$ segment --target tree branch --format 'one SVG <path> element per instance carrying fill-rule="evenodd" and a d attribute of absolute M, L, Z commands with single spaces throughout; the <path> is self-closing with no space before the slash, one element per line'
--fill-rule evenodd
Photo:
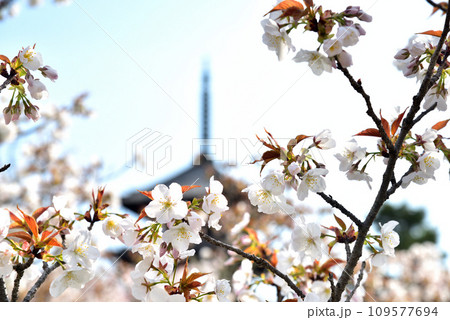
<path fill-rule="evenodd" d="M 221 247 L 234 252 L 243 257 L 255 262 L 259 266 L 269 270 L 284 280 L 293 291 L 299 296 L 303 299 L 305 296 L 303 292 L 295 285 L 289 277 L 274 267 L 267 261 L 261 258 L 251 254 L 249 254 L 241 250 L 230 245 L 215 239 L 200 231 L 201 238 L 216 246 Z"/>
<path fill-rule="evenodd" d="M 434 7 L 437 8 L 441 10 L 445 13 L 447 12 L 447 9 L 444 7 L 439 3 L 435 3 L 435 2 L 431 0 L 427 0 L 425 1 Z"/>
<path fill-rule="evenodd" d="M 12 164 L 5 164 L 4 166 L 0 168 L 0 172 L 3 172 L 7 170 L 11 165 Z"/>
<path fill-rule="evenodd" d="M 20 282 L 24 274 L 24 271 L 29 268 L 32 264 L 34 260 L 34 258 L 30 258 L 26 263 L 19 264 L 14 266 L 14 270 L 16 271 L 17 275 L 14 281 L 14 285 L 11 298 L 11 302 L 16 302 L 18 299 L 19 292 L 20 286 Z"/>
<path fill-rule="evenodd" d="M 394 147 L 392 143 L 384 129 L 381 121 L 375 113 L 372 106 L 371 102 L 370 97 L 364 90 L 360 81 L 355 81 L 353 77 L 350 73 L 347 68 L 343 68 L 341 64 L 337 60 L 337 67 L 345 76 L 349 81 L 354 90 L 360 94 L 364 99 L 366 103 L 367 108 L 366 112 L 376 125 L 383 141 L 384 141 L 389 151 L 393 153 Z"/>
<path fill-rule="evenodd" d="M 9 300 L 7 294 L 5 283 L 3 277 L 0 277 L 0 302 L 9 302 Z"/>
<path fill-rule="evenodd" d="M 56 269 L 60 266 L 60 264 L 56 262 L 50 267 L 49 268 L 47 262 L 43 262 L 43 268 L 44 272 L 29 291 L 23 300 L 23 302 L 30 302 L 34 297 L 36 293 L 36 292 L 45 281 L 50 273 Z"/>
<path fill-rule="evenodd" d="M 343 206 L 338 202 L 331 197 L 333 196 L 329 196 L 322 192 L 318 192 L 317 194 L 323 198 L 329 205 L 340 210 L 340 211 L 354 222 L 358 227 L 359 228 L 361 227 L 363 223 L 352 213 L 349 211 Z"/>

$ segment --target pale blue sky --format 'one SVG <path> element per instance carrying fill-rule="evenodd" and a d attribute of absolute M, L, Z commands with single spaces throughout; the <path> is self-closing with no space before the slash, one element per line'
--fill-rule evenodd
<path fill-rule="evenodd" d="M 118 183 L 109 185 L 124 190 L 155 182 L 189 165 L 192 157 L 192 139 L 199 135 L 200 82 L 203 62 L 208 59 L 212 74 L 211 79 L 213 137 L 236 142 L 238 163 L 245 158 L 247 150 L 242 141 L 255 141 L 255 134 L 263 135 L 264 126 L 279 138 L 293 137 L 299 134 L 315 134 L 326 128 L 330 129 L 338 141 L 338 149 L 322 154 L 331 171 L 337 171 L 338 165 L 333 156 L 354 133 L 373 125 L 366 116 L 363 101 L 349 86 L 346 79 L 338 72 L 317 77 L 303 64 L 296 64 L 289 58 L 279 64 L 273 51 L 269 52 L 261 41 L 262 31 L 260 24 L 263 14 L 270 10 L 274 0 L 183 1 L 143 0 L 127 1 L 105 0 L 76 0 L 69 6 L 56 6 L 48 1 L 44 6 L 33 9 L 24 6 L 20 15 L 0 22 L 1 54 L 14 56 L 21 47 L 36 43 L 46 63 L 58 70 L 61 78 L 55 83 L 46 82 L 50 95 L 50 101 L 60 104 L 68 103 L 78 94 L 86 91 L 90 93 L 87 103 L 96 113 L 95 119 L 74 121 L 67 147 L 82 162 L 86 155 L 97 154 L 106 164 L 106 174 L 126 166 L 126 140 L 146 127 L 171 136 L 172 160 L 153 177 L 132 169 Z M 404 78 L 392 64 L 394 53 L 405 45 L 412 33 L 442 28 L 443 19 L 436 15 L 430 18 L 431 7 L 424 0 L 328 1 L 320 2 L 336 11 L 343 10 L 348 5 L 362 3 L 363 9 L 373 16 L 373 23 L 362 23 L 367 32 L 356 47 L 350 48 L 354 63 L 350 70 L 356 79 L 360 78 L 371 97 L 376 110 L 383 107 L 383 115 L 392 115 L 396 106 L 407 107 L 417 87 L 414 80 Z M 436 181 L 424 186 L 413 186 L 393 196 L 394 202 L 408 201 L 411 205 L 428 208 L 431 225 L 438 226 L 450 222 L 447 199 L 449 190 L 448 164 L 443 164 Z M 327 176 L 328 192 L 362 218 L 376 193 L 369 193 L 364 183 L 347 182 L 343 173 L 337 172 Z M 422 133 L 425 128 L 448 116 L 448 112 L 429 116 L 416 133 Z M 294 42 L 297 48 L 314 49 L 309 37 L 299 33 Z M 321 199 L 310 195 L 306 204 L 314 207 L 325 206 Z M 243 171 L 250 182 L 257 177 L 259 171 L 257 167 Z M 376 139 L 360 138 L 360 142 L 374 148 Z M 441 233 L 441 244 L 450 243 L 450 233 Z M 382 167 L 380 160 L 370 172 Z M 375 191 L 380 180 L 375 179 L 373 184 Z"/>

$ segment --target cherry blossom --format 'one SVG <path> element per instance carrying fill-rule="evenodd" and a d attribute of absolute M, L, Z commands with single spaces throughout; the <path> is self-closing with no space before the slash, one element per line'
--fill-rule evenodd
<path fill-rule="evenodd" d="M 340 162 L 339 170 L 344 171 L 348 171 L 355 162 L 357 162 L 365 157 L 366 153 L 366 148 L 359 147 L 355 139 L 351 139 L 351 140 L 347 142 L 343 152 L 339 154 L 335 154 L 335 156 Z"/>
<path fill-rule="evenodd" d="M 58 74 L 56 70 L 51 67 L 47 65 L 38 69 L 41 71 L 42 75 L 47 78 L 54 82 L 54 81 L 58 79 Z"/>
<path fill-rule="evenodd" d="M 162 238 L 166 243 L 171 244 L 174 248 L 180 252 L 186 251 L 188 248 L 190 243 L 198 244 L 201 243 L 201 239 L 198 233 L 190 226 L 186 223 L 183 222 L 175 226 L 164 232 Z"/>
<path fill-rule="evenodd" d="M 339 39 L 340 43 L 345 47 L 356 45 L 358 43 L 360 34 L 358 30 L 353 26 L 342 26 L 338 28 L 336 35 L 337 39 Z"/>
<path fill-rule="evenodd" d="M 41 67 L 43 64 L 42 55 L 38 52 L 35 51 L 34 47 L 29 46 L 19 52 L 19 58 L 25 68 L 34 71 Z"/>
<path fill-rule="evenodd" d="M 280 171 L 276 170 L 272 170 L 262 178 L 261 183 L 262 187 L 267 190 L 271 192 L 274 195 L 280 195 L 284 193 L 285 187 L 285 183 L 284 174 Z"/>
<path fill-rule="evenodd" d="M 248 192 L 248 196 L 250 201 L 252 205 L 258 207 L 258 211 L 264 213 L 269 214 L 273 214 L 279 212 L 283 212 L 290 213 L 291 207 L 288 205 L 286 203 L 283 196 L 278 196 L 274 195 L 269 191 L 263 188 L 258 184 L 254 184 L 242 190 L 242 192 Z"/>
<path fill-rule="evenodd" d="M 91 236 L 89 232 L 84 230 L 77 232 L 73 232 L 67 236 L 66 241 L 67 245 L 67 249 L 63 250 L 63 258 L 66 263 L 70 268 L 74 268 L 78 266 L 85 268 L 91 268 L 92 262 L 96 260 L 100 255 L 99 250 L 91 245 Z"/>
<path fill-rule="evenodd" d="M 210 187 L 206 188 L 207 194 L 203 200 L 202 209 L 204 212 L 209 214 L 213 212 L 216 213 L 220 213 L 225 211 L 229 209 L 228 206 L 228 202 L 224 195 L 222 194 L 223 190 L 223 185 L 219 181 L 215 180 L 213 175 L 210 179 Z"/>
<path fill-rule="evenodd" d="M 423 108 L 425 109 L 429 109 L 431 107 L 436 103 L 437 104 L 436 108 L 441 111 L 446 111 L 447 109 L 447 105 L 446 100 L 448 95 L 447 90 L 440 89 L 437 85 L 434 85 L 427 93 L 424 98 Z"/>
<path fill-rule="evenodd" d="M 382 246 L 384 250 L 384 253 L 389 256 L 394 256 L 395 254 L 395 247 L 397 247 L 400 243 L 400 239 L 398 233 L 392 230 L 400 223 L 396 221 L 391 220 L 383 225 L 380 224 L 381 230 L 381 234 Z"/>
<path fill-rule="evenodd" d="M 341 53 L 342 51 L 342 44 L 340 40 L 341 39 L 328 39 L 323 42 L 323 48 L 328 57 L 333 57 Z"/>
<path fill-rule="evenodd" d="M 372 189 L 370 182 L 372 182 L 373 179 L 369 176 L 369 174 L 360 170 L 354 169 L 356 168 L 351 168 L 346 174 L 347 178 L 350 180 L 362 181 L 366 181 L 369 188 L 370 189 Z"/>
<path fill-rule="evenodd" d="M 28 90 L 30 93 L 32 98 L 37 100 L 44 99 L 48 97 L 48 92 L 46 87 L 39 79 L 35 79 L 31 76 L 27 76 L 26 79 L 28 86 Z"/>
<path fill-rule="evenodd" d="M 50 286 L 49 292 L 52 297 L 57 297 L 60 295 L 68 288 L 82 289 L 87 282 L 92 278 L 93 274 L 90 270 L 87 269 L 77 268 L 72 269 L 64 270 L 62 274 L 53 280 Z"/>
<path fill-rule="evenodd" d="M 317 148 L 325 150 L 328 149 L 334 148 L 336 145 L 336 141 L 332 138 L 331 134 L 331 130 L 325 129 L 315 136 L 313 138 L 314 144 Z"/>
<path fill-rule="evenodd" d="M 410 182 L 413 182 L 417 184 L 422 185 L 428 182 L 428 179 L 434 179 L 434 176 L 425 172 L 421 171 L 417 171 L 409 174 L 402 179 L 402 188 L 405 188 L 409 186 Z"/>
<path fill-rule="evenodd" d="M 297 190 L 297 195 L 298 199 L 302 201 L 305 200 L 308 195 L 308 191 L 316 192 L 322 192 L 326 189 L 326 185 L 325 180 L 322 176 L 328 174 L 328 170 L 321 168 L 315 168 L 307 171 L 301 179 L 301 182 Z"/>
<path fill-rule="evenodd" d="M 149 301 L 156 302 L 186 302 L 186 301 L 185 297 L 181 294 L 175 294 L 169 295 L 165 289 L 164 290 L 164 285 L 160 284 L 161 285 L 156 285 L 151 288 L 151 290 L 148 295 L 149 299 Z"/>
<path fill-rule="evenodd" d="M 157 223 L 166 223 L 173 219 L 180 219 L 184 218 L 187 214 L 188 210 L 186 202 L 182 201 L 183 193 L 180 185 L 176 183 L 172 183 L 169 187 L 160 184 L 156 186 L 152 192 L 153 199 L 145 209 L 146 214 L 152 218 L 156 218 Z"/>
<path fill-rule="evenodd" d="M 440 163 L 439 159 L 435 157 L 433 153 L 429 152 L 425 152 L 418 160 L 419 166 L 422 171 L 430 175 L 434 175 L 435 170 L 439 168 L 440 167 Z"/>
<path fill-rule="evenodd" d="M 292 233 L 291 242 L 293 249 L 297 251 L 303 252 L 312 259 L 320 259 L 322 256 L 322 245 L 321 236 L 320 225 L 316 223 L 309 223 L 306 225 L 297 226 Z"/>
<path fill-rule="evenodd" d="M 295 51 L 295 47 L 292 44 L 290 38 L 284 29 L 280 30 L 277 23 L 271 19 L 265 19 L 261 21 L 261 24 L 264 29 L 263 39 L 263 43 L 266 44 L 271 51 L 276 51 L 279 60 L 283 60 L 285 56 L 290 50 Z"/>
<path fill-rule="evenodd" d="M 423 147 L 425 151 L 436 151 L 436 148 L 434 142 L 438 136 L 437 131 L 433 129 L 428 129 L 428 127 L 425 131 L 425 133 L 421 136 L 421 140 L 422 146 Z"/>
<path fill-rule="evenodd" d="M 321 75 L 324 71 L 330 73 L 332 70 L 332 65 L 330 59 L 323 55 L 317 51 L 310 51 L 302 49 L 296 54 L 296 56 L 292 59 L 296 62 L 308 62 L 308 66 L 311 68 L 312 72 L 316 75 Z"/>
<path fill-rule="evenodd" d="M 229 300 L 227 297 L 231 292 L 231 288 L 230 284 L 228 280 L 217 280 L 215 286 L 215 291 L 217 298 L 220 302 L 229 302 Z"/>

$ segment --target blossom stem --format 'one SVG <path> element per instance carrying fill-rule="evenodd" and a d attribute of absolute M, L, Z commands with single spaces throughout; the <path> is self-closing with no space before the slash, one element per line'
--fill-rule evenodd
<path fill-rule="evenodd" d="M 303 292 L 296 286 L 288 276 L 277 269 L 273 266 L 267 261 L 261 258 L 251 254 L 249 254 L 241 250 L 230 245 L 215 239 L 206 234 L 202 232 L 199 232 L 201 238 L 207 241 L 212 244 L 226 249 L 232 251 L 245 258 L 255 262 L 259 266 L 267 269 L 281 278 L 285 281 L 288 285 L 297 295 L 303 299 L 305 296 Z"/>

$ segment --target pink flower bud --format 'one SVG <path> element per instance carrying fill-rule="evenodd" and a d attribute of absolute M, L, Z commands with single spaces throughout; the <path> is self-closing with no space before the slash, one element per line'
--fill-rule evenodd
<path fill-rule="evenodd" d="M 358 14 L 360 11 L 360 7 L 358 6 L 348 6 L 344 12 L 346 15 L 350 15 L 354 16 Z"/>
<path fill-rule="evenodd" d="M 400 50 L 399 50 L 395 56 L 393 57 L 397 60 L 403 60 L 407 59 L 410 55 L 409 51 L 405 48 L 404 48 Z"/>
<path fill-rule="evenodd" d="M 37 100 L 44 98 L 44 99 L 48 97 L 48 92 L 45 86 L 40 80 L 36 79 L 35 80 L 32 76 L 28 76 L 27 75 L 26 80 L 28 84 L 28 90 L 33 98 Z"/>
<path fill-rule="evenodd" d="M 58 79 L 58 75 L 57 71 L 49 66 L 45 66 L 39 69 L 44 77 L 48 78 L 53 82 Z"/>

